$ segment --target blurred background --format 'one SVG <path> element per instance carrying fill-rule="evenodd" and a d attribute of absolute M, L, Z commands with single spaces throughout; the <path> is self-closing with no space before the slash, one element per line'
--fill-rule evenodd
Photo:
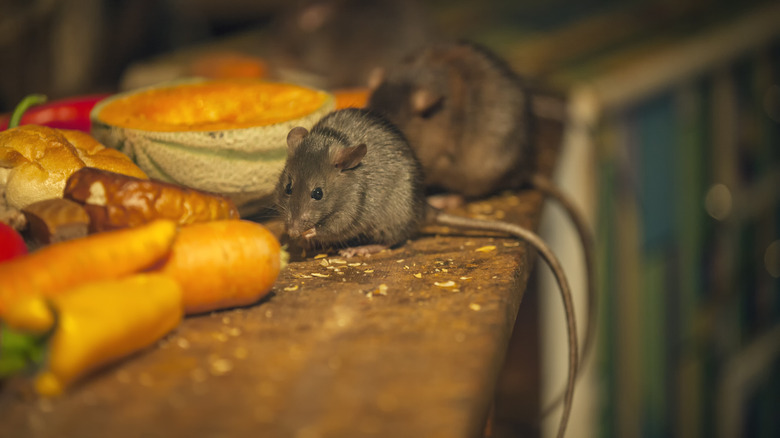
<path fill-rule="evenodd" d="M 364 86 L 374 65 L 386 65 L 421 44 L 439 39 L 465 38 L 481 42 L 505 57 L 518 72 L 568 95 L 570 117 L 555 179 L 581 204 L 597 234 L 599 263 L 599 341 L 578 388 L 569 436 L 636 437 L 780 437 L 780 137 L 780 3 L 773 1 L 684 0 L 680 1 L 552 0 L 409 1 L 137 0 L 0 0 L 0 113 L 8 112 L 27 93 L 44 93 L 52 100 L 94 93 L 109 93 L 188 75 L 271 77 L 334 89 Z M 541 271 L 523 304 L 505 368 L 498 381 L 493 437 L 550 436 L 559 417 L 553 413 L 540 430 L 535 419 L 543 406 L 559 392 L 565 379 L 566 347 L 560 304 Z M 568 268 L 575 291 L 584 285 L 578 242 L 560 212 L 551 207 L 544 215 L 542 231 Z"/>

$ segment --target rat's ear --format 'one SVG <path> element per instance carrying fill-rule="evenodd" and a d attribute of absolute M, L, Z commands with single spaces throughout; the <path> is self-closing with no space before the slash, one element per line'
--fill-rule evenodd
<path fill-rule="evenodd" d="M 340 170 L 345 170 L 352 169 L 358 166 L 366 154 L 367 150 L 366 144 L 362 143 L 358 145 L 349 147 L 340 148 L 336 154 L 333 161 L 334 167 Z"/>
<path fill-rule="evenodd" d="M 427 118 L 434 114 L 442 105 L 444 97 L 426 88 L 420 88 L 413 92 L 410 99 L 412 110 L 415 114 L 424 118 Z"/>
<path fill-rule="evenodd" d="M 316 3 L 305 7 L 298 17 L 298 26 L 300 30 L 306 33 L 311 33 L 316 31 L 323 27 L 326 22 L 330 21 L 334 13 L 334 5 L 326 3 L 324 4 L 316 4 Z"/>
<path fill-rule="evenodd" d="M 367 85 L 369 89 L 373 92 L 381 85 L 385 78 L 385 69 L 382 67 L 376 67 L 369 73 Z"/>
<path fill-rule="evenodd" d="M 299 126 L 294 128 L 289 132 L 287 136 L 288 152 L 291 153 L 299 146 L 302 141 L 308 134 L 307 129 Z"/>

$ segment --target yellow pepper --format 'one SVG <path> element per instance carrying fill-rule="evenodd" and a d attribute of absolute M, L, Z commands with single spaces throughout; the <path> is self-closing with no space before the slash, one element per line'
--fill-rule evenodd
<path fill-rule="evenodd" d="M 54 396 L 61 394 L 68 385 L 98 368 L 113 362 L 151 345 L 175 328 L 181 321 L 183 314 L 181 289 L 177 282 L 165 274 L 134 274 L 120 279 L 88 283 L 49 298 L 39 296 L 17 301 L 4 317 L 5 326 L 17 331 L 28 330 L 30 334 L 38 336 L 49 327 L 52 331 L 47 343 L 48 353 L 42 367 L 35 376 L 34 386 L 39 395 Z"/>

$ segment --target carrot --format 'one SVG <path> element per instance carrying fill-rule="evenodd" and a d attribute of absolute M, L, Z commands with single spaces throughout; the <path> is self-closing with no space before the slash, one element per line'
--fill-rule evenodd
<path fill-rule="evenodd" d="M 188 225 L 181 228 L 169 257 L 159 271 L 169 275 L 178 281 L 182 288 L 185 314 L 193 314 L 231 307 L 253 304 L 270 291 L 286 260 L 286 253 L 282 250 L 276 237 L 266 228 L 260 224 L 244 220 L 221 220 Z"/>
<path fill-rule="evenodd" d="M 116 278 L 143 270 L 153 265 L 169 252 L 177 232 L 176 223 L 166 220 L 160 220 L 138 227 L 96 234 L 86 237 L 53 244 L 32 253 L 10 260 L 0 264 L 0 316 L 2 316 L 10 305 L 21 297 L 28 295 L 54 296 L 62 291 L 77 285 L 89 282 Z"/>

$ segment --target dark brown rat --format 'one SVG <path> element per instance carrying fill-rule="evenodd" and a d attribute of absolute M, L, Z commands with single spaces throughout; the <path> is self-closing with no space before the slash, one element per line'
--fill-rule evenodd
<path fill-rule="evenodd" d="M 520 79 L 503 63 L 489 52 L 468 43 L 442 43 L 429 46 L 407 57 L 382 73 L 377 73 L 374 78 L 368 108 L 383 114 L 406 135 L 425 171 L 425 185 L 444 189 L 470 198 L 488 195 L 503 187 L 519 185 L 533 170 L 531 164 L 535 158 L 534 144 L 531 140 L 532 120 L 530 109 L 531 99 Z"/>
<path fill-rule="evenodd" d="M 298 82 L 302 81 L 321 88 L 332 88 L 364 86 L 373 67 L 391 65 L 409 51 L 418 49 L 436 35 L 433 24 L 425 5 L 413 0 L 298 0 L 289 3 L 275 18 L 270 27 L 273 44 L 268 48 L 272 66 L 278 69 L 276 75 L 282 79 L 294 79 Z"/>
<path fill-rule="evenodd" d="M 414 52 L 390 68 L 377 70 L 370 85 L 372 90 L 367 107 L 385 116 L 404 133 L 423 167 L 426 186 L 430 190 L 456 194 L 466 198 L 480 198 L 503 190 L 531 187 L 556 200 L 563 206 L 576 228 L 584 250 L 587 275 L 588 322 L 581 356 L 585 357 L 591 350 L 595 336 L 596 306 L 594 255 L 594 240 L 583 216 L 572 201 L 547 177 L 536 170 L 535 121 L 541 118 L 551 119 L 562 124 L 565 118 L 565 105 L 562 99 L 530 84 L 514 72 L 505 61 L 485 47 L 473 43 L 460 41 L 436 43 Z M 562 399 L 558 398 L 553 407 Z"/>
<path fill-rule="evenodd" d="M 455 227 L 506 232 L 533 245 L 553 271 L 560 287 L 566 314 L 570 355 L 568 384 L 564 400 L 564 409 L 559 428 L 559 436 L 563 436 L 570 413 L 578 364 L 576 326 L 572 300 L 566 278 L 555 255 L 539 237 L 525 228 L 504 222 L 479 220 L 447 214 L 426 203 L 422 167 L 401 131 L 382 117 L 370 111 L 352 108 L 333 112 L 325 116 L 309 131 L 302 127 L 294 128 L 288 135 L 288 157 L 277 186 L 278 204 L 290 238 L 303 238 L 313 247 L 349 246 L 341 255 L 364 254 L 403 243 L 417 234 L 424 223 L 429 223 Z"/>

